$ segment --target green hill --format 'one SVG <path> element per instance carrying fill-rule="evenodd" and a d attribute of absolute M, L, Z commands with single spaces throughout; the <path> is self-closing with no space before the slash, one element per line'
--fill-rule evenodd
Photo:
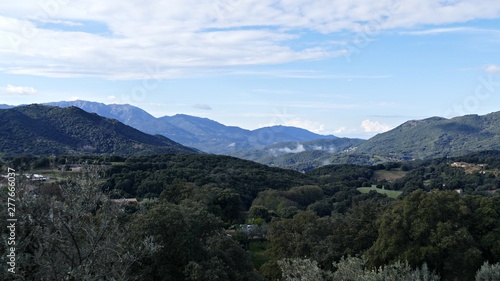
<path fill-rule="evenodd" d="M 92 114 L 75 107 L 63 108 L 33 104 L 9 109 L 0 109 L 0 151 L 4 156 L 19 155 L 50 155 L 99 154 L 134 155 L 141 155 L 157 153 L 193 153 L 197 150 L 185 147 L 165 137 L 149 135 L 123 124 L 116 120 L 102 117 L 96 114 Z"/>
<path fill-rule="evenodd" d="M 346 164 L 371 165 L 390 162 L 407 161 L 418 159 L 428 159 L 459 156 L 487 150 L 500 150 L 500 111 L 483 116 L 469 115 L 449 119 L 437 117 L 420 120 L 414 120 L 406 122 L 392 130 L 375 136 L 368 140 L 342 138 L 297 142 L 279 143 L 257 150 L 249 150 L 239 151 L 232 154 L 234 156 L 258 162 L 263 164 L 302 171 L 306 171 L 329 164 Z"/>
<path fill-rule="evenodd" d="M 448 156 L 457 156 L 484 150 L 496 150 L 500 149 L 500 111 L 482 116 L 474 115 L 469 115 L 448 119 L 436 117 L 415 121 L 409 121 L 388 132 L 376 135 L 364 143 L 360 144 L 354 154 L 363 154 L 378 155 L 395 160 L 401 160 L 424 159 Z"/>
<path fill-rule="evenodd" d="M 250 161 L 227 156 L 204 154 L 183 154 L 179 155 L 165 154 L 150 156 L 130 157 L 121 165 L 115 165 L 109 170 L 110 178 L 107 184 L 108 188 L 120 190 L 123 196 L 142 197 L 157 197 L 165 190 L 182 189 L 185 183 L 193 183 L 197 186 L 203 186 L 229 189 L 238 193 L 245 205 L 249 206 L 258 193 L 267 189 L 286 190 L 294 186 L 315 184 L 315 180 L 299 172 L 270 167 Z"/>

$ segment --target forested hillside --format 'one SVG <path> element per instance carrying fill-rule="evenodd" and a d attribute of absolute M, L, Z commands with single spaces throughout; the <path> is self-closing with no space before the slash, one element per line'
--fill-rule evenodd
<path fill-rule="evenodd" d="M 247 208 L 259 192 L 267 189 L 286 190 L 294 186 L 310 184 L 314 183 L 313 179 L 298 172 L 269 167 L 249 161 L 227 156 L 205 155 L 196 155 L 166 155 L 135 157 L 128 158 L 125 162 L 112 166 L 109 170 L 110 175 L 106 183 L 105 187 L 118 197 L 139 197 L 144 198 L 159 197 L 162 192 L 173 192 L 186 186 L 200 187 L 209 189 L 214 188 L 236 192 Z"/>
<path fill-rule="evenodd" d="M 195 149 L 188 148 L 165 137 L 149 135 L 125 125 L 113 119 L 107 119 L 96 114 L 92 114 L 75 107 L 63 108 L 35 104 L 8 109 L 0 109 L 0 154 L 5 156 L 18 155 L 61 155 L 76 154 L 141 155 L 159 153 L 195 153 Z"/>
<path fill-rule="evenodd" d="M 485 150 L 500 149 L 500 111 L 482 116 L 476 115 L 467 115 L 448 119 L 436 117 L 420 120 L 409 121 L 388 132 L 377 135 L 359 146 L 356 153 L 374 154 L 401 160 L 426 159 L 447 156 L 458 156 Z"/>
<path fill-rule="evenodd" d="M 496 276 L 500 268 L 500 199 L 497 192 L 500 185 L 500 151 L 487 151 L 456 158 L 443 158 L 430 161 L 390 163 L 373 166 L 329 165 L 303 173 L 271 167 L 231 157 L 199 154 L 174 154 L 132 157 L 104 156 L 67 156 L 3 158 L 2 170 L 15 169 L 17 189 L 16 209 L 18 214 L 17 266 L 19 276 L 31 276 L 37 280 L 107 278 L 126 280 L 291 280 L 293 275 L 309 276 L 307 280 L 343 280 L 347 278 L 380 280 L 472 280 L 477 276 Z M 41 173 L 49 179 L 42 181 L 21 174 Z M 399 191 L 399 197 L 392 199 L 383 194 L 389 190 Z M 373 187 L 375 191 L 360 193 L 360 187 Z M 7 178 L 0 182 L 7 187 Z M 68 171 L 60 167 L 74 167 Z"/>

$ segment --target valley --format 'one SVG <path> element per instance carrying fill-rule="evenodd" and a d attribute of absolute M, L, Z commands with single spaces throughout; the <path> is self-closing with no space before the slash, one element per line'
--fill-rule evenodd
<path fill-rule="evenodd" d="M 234 0 L 104 1 L 30 0 L 0 2 L 0 219 L 5 224 L 0 230 L 0 281 L 486 281 L 500 281 L 500 0 L 388 0 L 380 1 Z"/>
<path fill-rule="evenodd" d="M 304 266 L 303 273 L 318 272 L 333 281 L 340 280 L 338 266 L 351 270 L 360 265 L 365 276 L 389 276 L 394 269 L 402 276 L 426 276 L 432 280 L 470 280 L 483 272 L 494 272 L 499 261 L 500 201 L 500 153 L 497 128 L 498 113 L 449 119 L 436 118 L 407 122 L 392 130 L 367 140 L 321 136 L 293 127 L 269 127 L 254 132 L 228 127 L 210 120 L 186 116 L 173 117 L 190 133 L 171 133 L 176 136 L 199 133 L 197 142 L 203 142 L 204 132 L 211 131 L 209 136 L 233 142 L 232 152 L 208 153 L 161 135 L 151 135 L 112 119 L 71 106 L 65 108 L 43 105 L 30 105 L 0 110 L 2 148 L 0 160 L 2 174 L 15 169 L 16 192 L 17 236 L 17 266 L 20 276 L 34 276 L 41 281 L 48 276 L 47 268 L 60 279 L 70 275 L 106 273 L 119 279 L 124 272 L 133 280 L 208 280 L 223 273 L 228 276 L 226 280 L 281 280 L 293 267 Z M 258 132 L 274 136 L 265 143 L 253 140 Z M 1 177 L 0 187 L 9 188 L 9 177 Z M 8 219 L 4 204 L 0 213 L 4 220 Z M 63 253 L 55 258 L 48 253 Z M 2 200 L 6 202 L 6 193 L 2 193 Z M 163 123 L 172 130 L 174 125 Z M 222 146 L 211 146 L 215 151 Z"/>
<path fill-rule="evenodd" d="M 186 115 L 167 116 L 156 118 L 139 108 L 129 105 L 108 105 L 80 100 L 72 102 L 56 102 L 47 104 L 64 108 L 76 106 L 90 113 L 96 113 L 107 118 L 112 118 L 145 133 L 163 136 L 173 141 L 206 153 L 233 156 L 271 166 L 303 171 L 330 164 L 350 164 L 373 165 L 390 162 L 421 160 L 450 156 L 458 156 L 485 150 L 500 150 L 500 111 L 482 116 L 470 115 L 448 119 L 435 117 L 422 120 L 414 120 L 408 121 L 387 132 L 379 134 L 367 140 L 350 138 L 339 138 L 332 135 L 318 135 L 303 129 L 283 126 L 266 127 L 251 131 L 236 127 L 226 126 L 210 119 Z M 94 147 L 82 144 L 80 153 Z M 106 153 L 112 153 L 109 148 Z"/>

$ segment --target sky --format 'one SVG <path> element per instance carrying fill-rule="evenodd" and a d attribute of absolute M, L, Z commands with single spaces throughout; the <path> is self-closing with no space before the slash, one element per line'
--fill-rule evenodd
<path fill-rule="evenodd" d="M 79 99 L 111 104 L 129 104 L 142 108 L 156 117 L 186 114 L 209 118 L 224 124 L 250 129 L 274 125 L 296 126 L 321 134 L 333 134 L 340 137 L 368 138 L 396 127 L 405 121 L 438 116 L 450 118 L 467 114 L 482 115 L 500 110 L 500 1 L 476 0 L 216 0 L 123 1 L 28 0 L 0 2 L 0 104 L 13 105 L 75 100 Z"/>

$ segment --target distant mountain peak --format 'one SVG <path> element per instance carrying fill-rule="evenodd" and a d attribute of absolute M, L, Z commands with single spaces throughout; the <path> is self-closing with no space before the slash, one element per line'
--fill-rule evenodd
<path fill-rule="evenodd" d="M 446 118 L 440 117 L 429 117 L 431 118 L 427 118 L 418 120 L 411 120 L 407 121 L 400 125 L 402 127 L 412 127 L 424 124 L 427 124 L 444 120 L 448 120 Z"/>

